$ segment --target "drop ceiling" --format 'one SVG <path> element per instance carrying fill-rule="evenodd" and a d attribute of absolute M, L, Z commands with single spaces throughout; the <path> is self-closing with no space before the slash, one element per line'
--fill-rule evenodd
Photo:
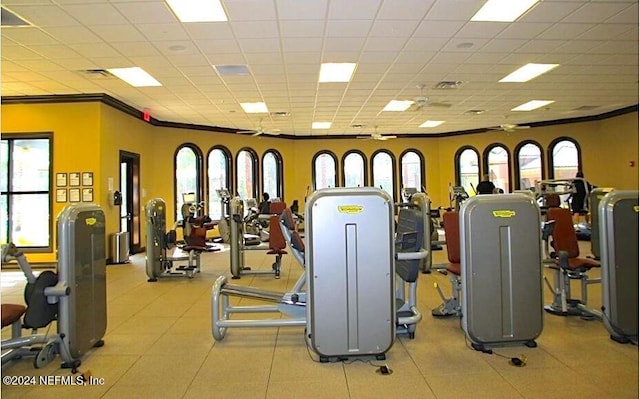
<path fill-rule="evenodd" d="M 180 23 L 163 0 L 3 0 L 2 6 L 32 24 L 28 27 L 1 27 L 1 88 L 3 97 L 104 93 L 162 121 L 213 126 L 242 130 L 259 129 L 295 136 L 350 136 L 374 132 L 407 135 L 422 135 L 467 131 L 508 124 L 524 124 L 598 115 L 638 104 L 638 1 L 605 0 L 544 0 L 513 23 L 469 22 L 484 0 L 222 0 L 230 21 L 210 23 Z M 160 87 L 135 88 L 110 75 L 90 71 L 138 65 L 162 83 Z M 349 83 L 317 83 L 321 62 L 357 62 L 355 73 Z M 498 83 L 500 79 L 527 63 L 557 63 L 561 66 L 527 83 Z M 427 99 L 403 112 L 381 112 L 390 100 L 418 100 Z M 531 100 L 554 100 L 549 106 L 531 112 L 515 112 L 510 109 Z M 246 114 L 240 102 L 265 102 L 270 113 Z M 249 73 L 220 75 L 212 66 L 229 66 L 231 72 L 246 65 Z M 311 130 L 312 122 L 332 122 L 329 129 Z M 435 128 L 418 127 L 426 120 L 446 121 Z M 459 83 L 438 88 L 441 82 Z"/>

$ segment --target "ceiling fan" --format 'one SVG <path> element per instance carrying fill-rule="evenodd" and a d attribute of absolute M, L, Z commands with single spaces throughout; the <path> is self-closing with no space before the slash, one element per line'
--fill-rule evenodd
<path fill-rule="evenodd" d="M 280 131 L 279 129 L 271 130 L 273 131 L 268 131 L 264 130 L 261 119 L 258 129 L 252 130 L 243 130 L 237 131 L 237 133 L 242 134 L 250 134 L 253 136 L 259 136 L 264 134 L 271 135 L 279 135 Z"/>
<path fill-rule="evenodd" d="M 426 106 L 432 107 L 449 108 L 453 105 L 443 102 L 429 102 L 429 98 L 424 95 L 424 90 L 426 86 L 425 84 L 421 84 L 416 86 L 416 87 L 420 89 L 420 95 L 416 97 L 412 100 L 413 104 L 410 109 L 412 111 L 419 111 Z"/>
<path fill-rule="evenodd" d="M 377 126 L 376 126 L 373 132 L 368 136 L 357 136 L 358 139 L 363 139 L 378 140 L 383 141 L 397 138 L 397 136 L 393 135 L 383 135 L 379 133 L 378 134 L 378 130 Z"/>
<path fill-rule="evenodd" d="M 511 124 L 506 123 L 495 127 L 491 127 L 487 129 L 492 130 L 499 130 L 507 132 L 512 132 L 516 130 L 523 129 L 527 129 L 531 127 L 527 125 L 523 125 Z"/>

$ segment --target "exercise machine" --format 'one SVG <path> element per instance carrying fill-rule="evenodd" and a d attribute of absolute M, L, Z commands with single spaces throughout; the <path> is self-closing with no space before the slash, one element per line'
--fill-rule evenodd
<path fill-rule="evenodd" d="M 158 278 L 171 277 L 184 277 L 193 278 L 200 270 L 200 256 L 202 252 L 220 250 L 214 246 L 208 246 L 206 242 L 206 227 L 193 227 L 189 221 L 184 219 L 176 224 L 173 229 L 166 231 L 166 205 L 163 199 L 155 198 L 148 201 L 145 208 L 147 241 L 146 250 L 146 272 L 149 282 L 156 282 Z M 183 227 L 188 225 L 189 235 L 183 234 L 185 245 L 178 248 L 175 227 Z M 174 250 L 172 255 L 168 255 L 170 250 Z"/>
<path fill-rule="evenodd" d="M 16 260 L 26 278 L 25 301 L 27 306 L 2 304 L 3 325 L 12 325 L 12 337 L 1 342 L 2 366 L 8 365 L 11 360 L 34 355 L 33 363 L 35 368 L 41 368 L 51 362 L 59 354 L 62 360 L 61 368 L 70 368 L 74 374 L 81 364 L 81 357 L 91 349 L 102 346 L 107 323 L 106 308 L 106 263 L 105 240 L 105 216 L 101 208 L 94 204 L 70 204 L 65 207 L 58 217 L 57 226 L 58 245 L 57 249 L 58 259 L 56 271 L 43 271 L 36 277 L 24 254 L 12 242 L 2 247 L 2 262 Z M 38 329 L 48 327 L 54 320 L 57 325 L 57 333 L 37 333 Z M 31 335 L 22 336 L 21 332 L 23 328 L 32 330 Z"/>
<path fill-rule="evenodd" d="M 290 292 L 278 292 L 251 287 L 236 285 L 228 283 L 226 276 L 222 275 L 217 278 L 212 288 L 211 310 L 212 326 L 212 334 L 215 340 L 219 341 L 224 339 L 228 328 L 241 327 L 247 328 L 264 327 L 281 327 L 302 326 L 306 325 L 306 294 L 303 289 L 306 283 L 306 274 L 302 273 Z M 288 208 L 280 215 L 278 225 L 295 258 L 300 265 L 304 267 L 305 259 L 305 248 L 304 243 L 295 229 L 295 224 Z M 268 305 L 238 306 L 230 305 L 230 297 L 248 298 L 268 302 Z M 271 318 L 249 319 L 230 319 L 233 313 L 248 314 L 265 313 L 278 315 Z M 275 224 L 271 227 L 275 229 Z"/>
<path fill-rule="evenodd" d="M 638 318 L 639 308 L 638 277 L 639 253 L 638 249 L 639 237 L 638 215 L 639 211 L 639 191 L 613 191 L 603 197 L 598 207 L 598 212 L 600 220 L 599 240 L 601 248 L 602 288 L 602 319 L 606 328 L 609 332 L 612 340 L 621 343 L 630 343 L 638 344 Z"/>
<path fill-rule="evenodd" d="M 590 221 L 591 223 L 591 252 L 596 260 L 600 260 L 600 236 L 599 232 L 601 228 L 600 225 L 600 219 L 599 204 L 604 197 L 614 189 L 612 188 L 594 188 L 589 195 L 589 201 L 591 209 L 595 210 L 591 215 Z"/>
<path fill-rule="evenodd" d="M 537 346 L 535 339 L 541 334 L 543 325 L 542 268 L 541 250 L 540 211 L 534 199 L 524 194 L 477 195 L 464 202 L 460 210 L 460 244 L 462 308 L 462 327 L 473 348 L 480 351 L 485 351 L 494 346 L 521 344 L 531 347 Z"/>

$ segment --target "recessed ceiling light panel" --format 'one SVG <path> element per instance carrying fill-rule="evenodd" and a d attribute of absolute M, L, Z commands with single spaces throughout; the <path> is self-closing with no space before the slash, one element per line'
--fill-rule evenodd
<path fill-rule="evenodd" d="M 383 108 L 383 112 L 384 111 L 398 112 L 405 111 L 414 104 L 414 101 L 408 100 L 392 100 Z"/>
<path fill-rule="evenodd" d="M 328 129 L 331 127 L 332 123 L 330 122 L 313 122 L 312 125 L 312 129 Z"/>
<path fill-rule="evenodd" d="M 500 80 L 499 82 L 526 82 L 535 78 L 557 67 L 560 64 L 543 64 L 529 63 L 518 69 Z"/>
<path fill-rule="evenodd" d="M 220 1 L 221 0 L 165 0 L 180 21 L 183 22 L 223 22 L 228 20 L 226 13 Z"/>
<path fill-rule="evenodd" d="M 356 67 L 356 63 L 323 63 L 320 70 L 319 81 L 320 83 L 341 82 L 349 82 L 352 77 Z"/>
<path fill-rule="evenodd" d="M 220 76 L 244 76 L 250 74 L 248 66 L 240 64 L 241 65 L 213 65 L 213 67 Z"/>
<path fill-rule="evenodd" d="M 128 68 L 115 68 L 107 69 L 108 72 L 112 74 L 126 82 L 132 86 L 137 87 L 146 87 L 161 86 L 163 85 L 140 67 L 130 67 Z"/>
<path fill-rule="evenodd" d="M 555 102 L 556 101 L 550 100 L 533 100 L 526 103 L 520 105 L 510 110 L 513 111 L 529 111 L 537 109 Z"/>
<path fill-rule="evenodd" d="M 436 121 L 428 120 L 426 121 L 420 125 L 418 126 L 422 128 L 427 128 L 436 127 L 444 123 L 446 121 Z"/>
<path fill-rule="evenodd" d="M 513 22 L 539 1 L 537 0 L 487 0 L 485 4 L 480 9 L 471 19 L 471 21 L 478 22 Z"/>
<path fill-rule="evenodd" d="M 265 103 L 263 102 L 254 102 L 252 103 L 246 102 L 240 104 L 243 109 L 246 113 L 267 113 L 269 112 L 267 107 Z"/>

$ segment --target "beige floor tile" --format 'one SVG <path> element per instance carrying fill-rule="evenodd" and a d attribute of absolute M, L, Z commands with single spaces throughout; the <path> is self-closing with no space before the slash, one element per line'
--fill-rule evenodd
<path fill-rule="evenodd" d="M 345 399 L 350 397 L 348 388 L 344 377 L 342 381 L 337 381 L 332 379 L 327 381 L 304 381 L 270 382 L 267 392 L 266 399 L 276 399 L 288 397 L 295 398 L 320 399 Z"/>
<path fill-rule="evenodd" d="M 263 399 L 266 397 L 267 387 L 266 383 L 262 384 L 250 383 L 237 383 L 227 382 L 229 383 L 217 384 L 197 385 L 193 384 L 190 386 L 183 398 L 186 399 Z"/>
<path fill-rule="evenodd" d="M 116 385 L 169 385 L 183 387 L 185 391 L 187 387 L 202 364 L 207 353 L 196 355 L 192 354 L 170 355 L 142 355 L 138 359 L 125 373 L 118 381 Z"/>
<path fill-rule="evenodd" d="M 177 384 L 171 384 L 164 383 L 160 380 L 158 380 L 153 384 L 141 384 L 137 385 L 123 384 L 119 383 L 109 389 L 102 398 L 107 399 L 149 398 L 168 399 L 173 399 L 182 398 L 186 391 L 188 384 L 183 383 Z"/>
<path fill-rule="evenodd" d="M 436 398 L 432 390 L 423 378 L 412 376 L 406 376 L 399 372 L 394 371 L 389 375 L 381 375 L 374 369 L 370 369 L 365 372 L 366 379 L 361 378 L 357 381 L 353 381 L 349 380 L 348 384 L 350 397 L 355 399 L 380 398 L 405 398 L 407 397 L 425 399 L 431 399 Z"/>
<path fill-rule="evenodd" d="M 492 372 L 483 372 L 479 373 L 467 372 L 459 372 L 448 376 L 426 376 L 426 380 L 437 398 L 441 399 L 476 398 L 485 398 L 489 399 L 498 398 L 522 398 L 523 396 L 508 382 L 500 376 Z"/>
<path fill-rule="evenodd" d="M 505 380 L 526 398 L 538 399 L 561 398 L 565 399 L 594 398 L 605 398 L 609 397 L 606 393 L 598 384 L 579 373 L 577 373 L 565 367 L 561 368 L 535 369 L 528 369 L 527 366 L 521 368 L 516 368 L 502 371 L 501 374 Z"/>

